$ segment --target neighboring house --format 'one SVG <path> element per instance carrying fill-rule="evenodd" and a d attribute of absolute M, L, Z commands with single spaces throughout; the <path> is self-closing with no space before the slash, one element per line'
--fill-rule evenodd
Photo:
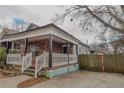
<path fill-rule="evenodd" d="M 4 36 L 8 34 L 13 34 L 18 32 L 16 31 L 8 28 L 4 28 L 2 32 L 0 34 L 0 41 L 3 37 Z"/>
<path fill-rule="evenodd" d="M 109 43 L 113 46 L 114 52 L 112 53 L 117 54 L 124 54 L 124 38 L 121 38 L 112 42 Z"/>
<path fill-rule="evenodd" d="M 111 45 L 106 43 L 102 43 L 97 45 L 96 46 L 96 54 L 102 53 L 105 54 L 113 54 L 113 51 Z"/>
<path fill-rule="evenodd" d="M 33 68 L 35 72 L 35 78 L 40 70 L 44 68 L 48 68 L 50 69 L 56 67 L 64 66 L 68 67 L 69 65 L 76 64 L 78 65 L 78 55 L 81 54 L 89 54 L 89 46 L 83 43 L 79 40 L 62 29 L 52 23 L 47 25 L 41 27 L 37 27 L 21 32 L 9 34 L 4 35 L 1 40 L 0 39 L 1 44 L 6 42 L 8 44 L 6 45 L 7 51 L 7 62 L 5 63 L 10 64 L 21 65 L 22 69 L 22 73 L 24 73 L 28 68 L 33 67 Z M 78 70 L 75 68 L 78 66 L 73 66 L 70 71 Z M 15 55 L 15 49 L 17 50 Z M 60 71 L 59 75 L 61 73 Z M 14 49 L 14 54 L 13 52 Z M 62 73 L 64 73 L 63 71 Z"/>
<path fill-rule="evenodd" d="M 96 46 L 98 51 L 100 51 L 104 53 L 105 54 L 124 54 L 124 38 L 122 37 L 119 38 L 115 40 L 113 40 L 107 43 L 103 43 Z"/>
<path fill-rule="evenodd" d="M 17 31 L 7 28 L 4 28 L 2 32 L 0 34 L 0 40 L 7 35 L 17 33 Z M 2 44 L 0 43 L 1 48 L 2 47 L 4 47 L 8 44 L 5 42 L 4 42 Z"/>

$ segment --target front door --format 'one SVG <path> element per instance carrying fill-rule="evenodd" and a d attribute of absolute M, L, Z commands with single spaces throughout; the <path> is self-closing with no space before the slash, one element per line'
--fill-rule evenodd
<path fill-rule="evenodd" d="M 30 46 L 30 50 L 29 50 L 32 54 L 32 66 L 35 66 L 36 56 L 38 56 L 37 51 L 38 53 L 38 46 L 34 45 L 36 44 L 31 44 Z"/>
<path fill-rule="evenodd" d="M 63 53 L 66 54 L 67 52 L 67 47 L 63 47 Z"/>

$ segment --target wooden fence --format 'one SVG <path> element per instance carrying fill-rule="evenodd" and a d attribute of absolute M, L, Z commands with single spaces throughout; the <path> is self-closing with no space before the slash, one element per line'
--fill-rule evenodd
<path fill-rule="evenodd" d="M 94 71 L 113 72 L 124 73 L 124 55 L 80 55 L 79 58 L 79 62 L 81 70 L 82 69 Z"/>

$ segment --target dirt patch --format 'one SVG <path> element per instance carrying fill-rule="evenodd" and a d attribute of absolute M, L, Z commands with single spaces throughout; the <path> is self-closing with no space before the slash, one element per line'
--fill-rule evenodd
<path fill-rule="evenodd" d="M 11 77 L 21 75 L 21 74 L 20 70 L 14 69 L 0 69 L 0 74 L 1 76 L 0 77 L 6 76 Z"/>
<path fill-rule="evenodd" d="M 35 85 L 43 82 L 48 80 L 48 78 L 43 77 L 39 77 L 37 78 L 33 78 L 26 80 L 22 82 L 17 85 L 17 88 L 27 88 Z"/>
<path fill-rule="evenodd" d="M 8 74 L 1 71 L 0 72 L 0 79 L 1 79 L 9 77 L 9 75 Z"/>

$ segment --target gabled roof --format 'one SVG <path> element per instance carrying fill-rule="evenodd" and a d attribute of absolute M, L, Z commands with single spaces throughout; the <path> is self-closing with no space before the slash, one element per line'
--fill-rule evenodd
<path fill-rule="evenodd" d="M 0 34 L 0 38 L 1 40 L 3 36 L 11 34 L 18 33 L 18 32 L 12 29 L 6 28 L 4 28 L 2 32 Z"/>
<path fill-rule="evenodd" d="M 26 30 L 30 30 L 36 28 L 40 27 L 39 26 L 33 23 L 31 23 L 27 28 Z"/>

